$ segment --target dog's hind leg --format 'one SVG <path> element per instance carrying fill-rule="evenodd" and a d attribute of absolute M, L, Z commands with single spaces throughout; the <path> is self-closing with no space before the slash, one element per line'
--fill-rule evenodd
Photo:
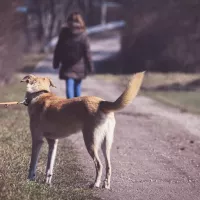
<path fill-rule="evenodd" d="M 107 131 L 103 142 L 102 147 L 103 154 L 105 158 L 106 170 L 106 174 L 105 179 L 103 184 L 103 188 L 110 189 L 111 173 L 111 168 L 110 153 L 112 145 L 114 132 L 115 124 L 115 120 L 108 123 L 108 129 L 105 131 Z"/>
<path fill-rule="evenodd" d="M 40 150 L 43 143 L 43 139 L 41 137 L 40 139 L 32 138 L 32 152 L 30 165 L 28 179 L 33 181 L 35 180 L 36 168 L 37 163 L 39 155 Z"/>
<path fill-rule="evenodd" d="M 89 153 L 93 160 L 95 165 L 96 171 L 96 176 L 94 184 L 91 185 L 91 187 L 100 187 L 101 182 L 102 170 L 102 165 L 98 155 L 98 149 L 96 149 L 92 146 L 88 147 L 90 148 L 87 148 Z"/>
<path fill-rule="evenodd" d="M 48 154 L 48 158 L 46 170 L 46 183 L 50 185 L 51 183 L 51 181 L 53 173 L 53 169 L 55 161 L 57 149 L 58 140 L 56 139 L 50 139 L 46 138 L 47 141 L 49 146 Z"/>
<path fill-rule="evenodd" d="M 93 135 L 93 132 L 89 132 L 85 130 L 83 132 L 85 144 L 88 151 L 88 152 L 92 158 L 94 162 L 96 170 L 96 175 L 95 182 L 89 187 L 100 187 L 101 182 L 102 170 L 102 166 L 101 162 L 99 158 L 98 151 L 100 146 L 101 146 L 102 141 L 99 137 L 99 139 L 95 139 L 92 135 Z"/>

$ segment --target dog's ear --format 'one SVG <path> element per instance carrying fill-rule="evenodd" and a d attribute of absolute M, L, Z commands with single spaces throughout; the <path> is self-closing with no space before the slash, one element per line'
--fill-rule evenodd
<path fill-rule="evenodd" d="M 48 78 L 51 88 L 52 87 L 56 88 L 56 86 L 55 86 L 50 78 Z"/>
<path fill-rule="evenodd" d="M 33 82 L 33 81 L 36 77 L 35 76 L 30 74 L 30 75 L 25 76 L 20 82 L 24 82 L 29 83 Z"/>

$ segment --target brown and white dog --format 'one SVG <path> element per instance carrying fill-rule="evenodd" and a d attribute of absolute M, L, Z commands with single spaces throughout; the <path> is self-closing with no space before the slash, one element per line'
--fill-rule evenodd
<path fill-rule="evenodd" d="M 94 187 L 99 187 L 101 182 L 102 170 L 102 165 L 98 155 L 98 151 L 101 146 L 106 162 L 106 176 L 103 185 L 104 188 L 110 189 L 111 170 L 110 153 L 112 144 L 115 125 L 115 121 L 114 112 L 123 108 L 129 104 L 136 96 L 140 88 L 144 76 L 144 72 L 136 73 L 130 81 L 126 89 L 115 102 L 109 102 L 94 96 L 86 96 L 69 99 L 62 98 L 55 95 L 50 92 L 50 86 L 55 87 L 50 79 L 45 77 L 37 77 L 33 75 L 26 75 L 20 82 L 27 82 L 27 89 L 25 103 L 28 107 L 28 111 L 30 119 L 30 127 L 32 138 L 32 152 L 29 173 L 28 180 L 34 180 L 35 178 L 36 166 L 40 149 L 45 137 L 49 146 L 48 158 L 46 170 L 46 183 L 51 184 L 51 181 L 53 173 L 53 168 L 55 160 L 58 140 L 60 138 L 66 137 L 79 131 L 82 131 L 84 139 L 85 145 L 94 162 L 96 170 L 96 176 L 94 184 L 91 185 Z"/>

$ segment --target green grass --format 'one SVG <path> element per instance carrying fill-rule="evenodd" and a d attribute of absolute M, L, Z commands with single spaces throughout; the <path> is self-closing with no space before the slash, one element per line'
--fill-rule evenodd
<path fill-rule="evenodd" d="M 186 84 L 197 79 L 200 79 L 200 73 L 193 74 L 191 73 L 185 74 L 187 73 L 158 73 L 146 72 L 142 86 L 147 89 L 154 88 L 163 85 L 170 85 L 175 83 L 182 84 Z M 97 75 L 95 76 L 99 79 L 102 79 L 109 82 L 111 81 L 114 82 L 119 83 L 124 86 L 126 85 L 129 79 L 132 75 L 119 75 L 106 74 L 102 75 Z"/>
<path fill-rule="evenodd" d="M 181 111 L 186 112 L 190 112 L 198 114 L 200 114 L 200 94 L 199 92 L 189 91 L 166 91 L 144 91 L 146 92 L 142 92 L 142 94 L 152 98 L 168 105 L 179 108 Z"/>
<path fill-rule="evenodd" d="M 146 90 L 142 90 L 141 94 L 149 97 L 156 100 L 174 107 L 180 108 L 183 112 L 190 112 L 200 114 L 200 87 L 198 91 L 175 91 L 168 89 L 170 90 L 156 90 L 157 87 L 162 86 L 170 86 L 173 84 L 186 85 L 192 81 L 200 79 L 200 74 L 196 73 L 197 74 L 175 73 L 146 73 L 142 86 Z M 109 75 L 97 75 L 97 78 L 102 79 L 109 82 L 111 81 L 123 87 L 125 87 L 131 75 L 111 75 L 107 74 Z"/>
<path fill-rule="evenodd" d="M 170 86 L 173 84 L 178 84 L 184 86 L 193 81 L 196 80 L 200 79 L 200 74 L 196 73 L 197 74 L 176 73 L 147 73 L 144 80 L 143 85 L 144 89 L 146 90 L 142 92 L 142 94 L 150 97 L 163 103 L 179 108 L 181 111 L 186 112 L 190 112 L 198 114 L 200 114 L 200 95 L 199 91 L 184 91 L 186 90 L 174 91 L 169 87 L 169 89 L 167 90 L 151 90 L 151 88 L 155 88 L 161 86 Z"/>
<path fill-rule="evenodd" d="M 186 84 L 197 79 L 200 79 L 200 74 L 196 73 L 197 74 L 191 73 L 159 73 L 155 73 L 149 72 L 151 73 L 146 73 L 145 76 L 143 84 L 143 87 L 148 88 L 146 89 L 153 88 L 163 85 L 170 85 L 175 83 L 180 84 Z"/>
<path fill-rule="evenodd" d="M 86 186 L 88 183 L 82 176 L 84 174 L 77 160 L 76 153 L 71 144 L 68 140 L 60 141 L 56 161 L 52 187 L 46 186 L 43 182 L 45 178 L 45 168 L 47 160 L 47 146 L 45 142 L 41 152 L 37 170 L 38 177 L 36 182 L 31 182 L 27 181 L 27 177 L 30 157 L 31 149 L 31 137 L 28 124 L 29 122 L 26 107 L 19 105 L 18 105 L 7 108 L 0 107 L 0 199 L 9 200 L 50 200 L 57 199 L 55 200 L 64 199 L 98 199 L 93 196 L 93 191 Z M 17 84 L 5 86 L 0 89 L 1 96 L 0 97 L 0 101 L 18 101 L 23 100 L 25 84 L 15 83 Z"/>
<path fill-rule="evenodd" d="M 20 70 L 20 72 L 27 73 L 28 73 L 32 72 L 35 68 L 39 61 L 43 60 L 46 56 L 46 54 L 44 53 L 31 53 L 29 54 L 25 54 L 23 57 L 23 66 Z"/>

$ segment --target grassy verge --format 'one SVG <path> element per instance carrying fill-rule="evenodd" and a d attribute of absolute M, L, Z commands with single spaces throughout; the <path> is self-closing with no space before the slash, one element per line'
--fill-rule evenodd
<path fill-rule="evenodd" d="M 187 73 L 189 74 L 183 73 L 146 73 L 145 78 L 143 83 L 143 87 L 144 87 L 147 89 L 155 88 L 161 86 L 169 86 L 173 84 L 177 84 L 184 85 L 188 83 L 197 79 L 200 79 L 200 74 L 195 74 Z"/>
<path fill-rule="evenodd" d="M 20 69 L 20 72 L 27 73 L 28 73 L 32 72 L 39 61 L 43 60 L 46 56 L 46 54 L 44 53 L 32 53 L 28 54 L 25 54 L 23 57 L 23 66 L 24 64 L 23 68 Z"/>
<path fill-rule="evenodd" d="M 160 73 L 147 73 L 147 74 L 144 80 L 143 86 L 146 90 L 141 93 L 144 95 L 148 96 L 161 102 L 178 108 L 182 111 L 185 112 L 190 112 L 198 114 L 200 114 L 200 100 L 199 85 L 193 85 L 194 91 L 189 90 L 191 89 L 191 88 L 187 90 L 179 90 L 175 91 L 174 88 L 175 85 L 179 87 L 185 88 L 193 82 L 200 79 L 200 74 L 196 74 L 174 73 L 166 73 L 168 74 Z M 160 87 L 164 88 L 168 88 L 166 89 L 155 89 Z"/>
<path fill-rule="evenodd" d="M 173 91 L 163 91 L 165 92 L 159 91 L 142 91 L 142 93 L 141 94 L 149 97 L 154 99 L 171 106 L 179 108 L 182 112 L 189 112 L 197 114 L 200 114 L 200 95 L 198 92 L 188 91 L 177 91 L 179 92 Z"/>
<path fill-rule="evenodd" d="M 83 173 L 81 169 L 77 164 L 77 159 L 76 154 L 68 140 L 64 140 L 60 142 L 58 150 L 58 155 L 56 159 L 55 174 L 53 178 L 53 186 L 49 187 L 42 183 L 45 177 L 45 168 L 47 156 L 47 147 L 45 142 L 41 152 L 37 172 L 38 178 L 36 182 L 31 182 L 27 181 L 27 176 L 30 157 L 31 149 L 31 138 L 28 125 L 29 123 L 26 107 L 18 105 L 7 108 L 0 108 L 0 199 L 9 200 L 27 200 L 38 199 L 42 200 L 76 199 L 96 199 L 93 195 L 91 190 L 86 188 L 86 181 L 82 177 Z M 0 101 L 19 101 L 23 99 L 25 85 L 18 83 L 6 86 L 0 89 L 1 96 Z"/>
<path fill-rule="evenodd" d="M 174 91 L 173 89 L 173 85 L 186 86 L 187 88 L 187 84 L 200 79 L 200 74 L 196 74 L 174 73 L 146 73 L 145 78 L 142 85 L 145 90 L 142 90 L 141 94 L 149 97 L 159 101 L 166 104 L 179 108 L 184 112 L 190 112 L 200 114 L 200 86 L 195 86 L 194 84 L 195 89 L 198 89 L 196 91 L 184 90 Z M 97 75 L 97 78 L 103 79 L 106 81 L 111 81 L 124 87 L 127 83 L 127 82 L 130 77 L 130 75 L 119 75 L 115 76 L 111 75 Z M 161 86 L 169 89 L 162 90 L 155 89 L 160 87 Z"/>

